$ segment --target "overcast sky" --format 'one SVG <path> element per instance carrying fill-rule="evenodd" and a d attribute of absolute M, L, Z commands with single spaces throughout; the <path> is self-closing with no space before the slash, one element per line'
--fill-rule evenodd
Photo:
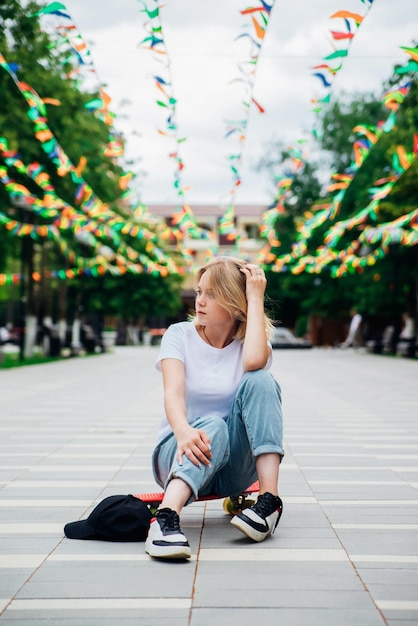
<path fill-rule="evenodd" d="M 179 134 L 187 140 L 180 145 L 184 166 L 182 183 L 191 186 L 185 197 L 190 204 L 209 203 L 223 204 L 233 186 L 228 157 L 239 149 L 236 137 L 225 138 L 226 121 L 244 119 L 242 103 L 245 91 L 242 83 L 232 81 L 240 76 L 237 64 L 249 58 L 250 46 L 247 38 L 237 39 L 250 19 L 239 14 L 240 9 L 261 4 L 242 0 L 164 0 L 161 15 L 166 45 L 169 51 Z M 276 139 L 293 146 L 298 139 L 308 138 L 315 121 L 309 100 L 326 94 L 311 68 L 333 51 L 329 30 L 345 30 L 342 19 L 329 19 L 334 12 L 344 9 L 363 14 L 369 6 L 358 0 L 276 0 L 257 68 L 254 97 L 266 111 L 261 115 L 254 106 L 249 115 L 241 173 L 242 183 L 235 200 L 237 204 L 271 201 L 274 191 L 267 175 L 253 171 L 268 143 Z M 111 108 L 117 115 L 115 126 L 125 134 L 127 141 L 127 158 L 135 160 L 134 170 L 142 169 L 147 175 L 136 180 L 144 203 L 176 203 L 173 161 L 167 156 L 175 147 L 173 142 L 157 133 L 157 128 L 166 129 L 166 111 L 156 104 L 158 96 L 152 76 L 164 72 L 149 51 L 137 46 L 145 36 L 144 23 L 147 19 L 138 0 L 63 0 L 68 11 L 91 50 L 98 75 L 112 99 Z M 352 42 L 348 56 L 333 82 L 332 97 L 337 97 L 339 92 L 373 92 L 380 95 L 382 82 L 390 76 L 395 63 L 405 63 L 408 58 L 399 46 L 410 46 L 418 37 L 418 2 L 414 0 L 374 0 L 373 6 Z M 154 2 L 148 1 L 148 7 L 154 7 Z"/>

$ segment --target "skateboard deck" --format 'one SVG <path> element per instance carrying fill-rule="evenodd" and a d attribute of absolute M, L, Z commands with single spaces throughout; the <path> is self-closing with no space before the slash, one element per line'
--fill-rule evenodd
<path fill-rule="evenodd" d="M 259 484 L 257 480 L 240 494 L 236 496 L 230 496 L 226 497 L 217 495 L 210 495 L 199 497 L 196 501 L 198 502 L 219 499 L 224 497 L 223 508 L 225 512 L 231 515 L 236 515 L 246 508 L 250 507 L 255 503 L 254 499 L 249 497 L 250 495 L 259 491 Z M 164 494 L 163 492 L 156 492 L 152 493 L 142 493 L 132 494 L 136 497 L 140 499 L 150 507 L 151 512 L 155 512 L 161 502 L 162 502 Z"/>

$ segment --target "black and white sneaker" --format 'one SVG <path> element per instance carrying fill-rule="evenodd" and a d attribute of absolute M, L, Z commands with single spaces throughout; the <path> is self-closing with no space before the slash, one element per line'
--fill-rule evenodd
<path fill-rule="evenodd" d="M 273 533 L 278 523 L 282 513 L 283 507 L 283 503 L 279 497 L 267 492 L 258 497 L 257 502 L 251 507 L 246 509 L 232 518 L 230 523 L 254 541 L 261 542 Z"/>
<path fill-rule="evenodd" d="M 160 558 L 171 558 L 175 559 L 190 558 L 191 554 L 191 550 L 187 539 L 180 528 L 179 515 L 173 509 L 166 508 L 157 511 L 150 524 L 150 529 L 145 544 L 145 550 L 150 556 Z"/>

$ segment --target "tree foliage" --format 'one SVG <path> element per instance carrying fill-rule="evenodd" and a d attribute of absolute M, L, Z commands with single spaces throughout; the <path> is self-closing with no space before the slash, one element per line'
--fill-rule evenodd
<path fill-rule="evenodd" d="M 91 113 L 83 106 L 99 92 L 83 92 L 73 80 L 65 75 L 66 58 L 54 45 L 54 41 L 41 29 L 38 17 L 32 17 L 40 7 L 39 3 L 31 2 L 23 8 L 18 0 L 6 0 L 0 8 L 0 48 L 7 62 L 15 69 L 19 79 L 34 88 L 41 98 L 51 98 L 58 101 L 59 105 L 47 103 L 48 125 L 72 161 L 77 164 L 82 155 L 88 157 L 83 175 L 104 202 L 115 202 L 123 195 L 117 183 L 122 169 L 103 154 L 108 139 L 109 128 Z M 27 114 L 27 105 L 12 79 L 5 71 L 0 71 L 0 127 L 2 136 L 7 138 L 11 149 L 17 149 L 23 161 L 28 164 L 35 161 L 41 163 L 49 174 L 59 195 L 70 204 L 74 202 L 75 186 L 70 176 L 58 177 L 55 167 L 34 137 L 33 126 Z"/>
<path fill-rule="evenodd" d="M 320 274 L 292 273 L 286 265 L 281 273 L 269 272 L 268 293 L 275 318 L 290 326 L 300 325 L 302 331 L 306 331 L 307 316 L 314 313 L 332 319 L 345 316 L 354 304 L 367 319 L 398 322 L 402 312 L 407 310 L 416 317 L 418 262 L 417 248 L 392 244 L 384 257 L 371 267 L 360 267 L 337 279 L 331 277 L 327 265 Z M 390 133 L 383 133 L 373 147 L 344 194 L 337 220 L 351 218 L 370 203 L 370 190 L 376 182 L 390 175 L 392 160 L 401 145 L 409 153 L 413 152 L 418 124 L 418 84 L 413 78 L 405 77 L 402 81 L 413 80 L 408 95 L 397 113 L 396 125 Z M 350 170 L 353 157 L 354 128 L 359 124 L 372 127 L 389 115 L 380 100 L 371 94 L 343 95 L 327 108 L 320 121 L 319 146 L 323 159 L 330 165 L 330 172 L 342 173 Z M 285 202 L 285 212 L 279 215 L 276 222 L 276 233 L 281 246 L 272 250 L 276 256 L 287 255 L 298 238 L 296 227 L 297 219 L 312 202 L 323 203 L 331 200 L 327 192 L 318 190 L 318 164 L 308 158 L 302 171 L 305 176 L 293 177 L 291 203 Z M 416 158 L 410 168 L 400 176 L 390 194 L 380 202 L 375 223 L 389 222 L 418 208 L 418 166 Z M 307 243 L 306 254 L 316 254 L 324 242 L 324 237 L 331 223 L 326 223 L 312 231 Z M 286 158 L 286 154 L 278 144 L 269 148 L 269 155 L 260 165 L 273 173 Z M 357 229 L 345 231 L 340 240 L 338 249 L 345 249 L 360 234 L 363 227 L 361 223 Z M 393 80 L 382 87 L 387 89 L 394 84 Z"/>
<path fill-rule="evenodd" d="M 39 17 L 34 16 L 42 5 L 31 0 L 23 6 L 19 0 L 4 0 L 0 7 L 0 50 L 19 80 L 33 88 L 46 103 L 48 125 L 58 142 L 76 168 L 82 158 L 84 162 L 83 178 L 103 204 L 117 215 L 127 218 L 132 217 L 123 200 L 123 192 L 118 182 L 123 170 L 116 161 L 105 154 L 108 143 L 116 131 L 86 108 L 86 102 L 101 96 L 99 84 L 95 89 L 85 90 L 76 73 L 72 79 L 72 62 L 68 52 L 60 48 L 53 36 L 43 32 Z M 52 301 L 48 303 L 44 300 L 51 297 L 51 290 L 29 281 L 29 301 L 35 303 L 34 313 L 40 316 L 47 310 L 58 316 L 64 314 L 71 320 L 78 309 L 114 315 L 129 319 L 156 314 L 163 310 L 172 315 L 180 308 L 178 278 L 165 279 L 147 274 L 94 278 L 88 275 L 72 280 L 68 290 L 59 288 L 58 280 L 52 280 Z M 48 174 L 58 197 L 70 206 L 79 207 L 76 199 L 77 183 L 70 173 L 63 176 L 58 175 L 56 167 L 35 137 L 33 124 L 28 115 L 28 106 L 13 79 L 6 71 L 0 68 L 0 136 L 5 137 L 11 150 L 16 150 L 24 164 L 39 163 Z M 51 242 L 35 243 L 30 240 L 31 262 L 38 268 L 46 263 L 49 270 L 66 270 L 72 263 L 63 253 L 64 248 Z M 20 272 L 20 258 L 27 238 L 18 239 L 0 226 L 0 272 Z M 72 254 L 86 260 L 95 258 L 97 252 L 90 242 L 92 238 L 88 233 L 70 229 L 59 231 L 63 244 L 67 243 Z M 0 211 L 21 222 L 36 224 L 48 224 L 52 221 L 12 205 L 8 192 L 0 185 Z M 130 258 L 148 257 L 146 238 L 114 235 L 110 242 L 102 241 L 103 246 L 110 245 L 116 252 L 130 248 Z M 35 183 L 9 165 L 8 173 L 18 183 L 24 184 L 35 196 L 42 197 Z M 16 293 L 13 287 L 2 288 L 2 297 L 13 297 Z M 61 300 L 69 295 L 66 306 Z M 0 167 L 4 164 L 0 156 Z"/>
<path fill-rule="evenodd" d="M 71 61 L 55 44 L 54 39 L 40 28 L 40 19 L 33 16 L 41 5 L 31 0 L 23 6 L 19 0 L 3 0 L 0 7 L 0 50 L 21 80 L 34 88 L 41 98 L 47 98 L 48 125 L 74 165 L 83 157 L 87 158 L 82 176 L 98 197 L 116 213 L 124 215 L 123 195 L 119 182 L 122 171 L 118 163 L 104 154 L 109 138 L 109 127 L 84 107 L 88 101 L 99 95 L 99 85 L 95 91 L 84 91 L 71 75 Z M 374 266 L 353 270 L 339 279 L 332 278 L 327 265 L 320 274 L 303 272 L 295 274 L 286 266 L 281 273 L 269 272 L 268 295 L 273 317 L 292 327 L 299 318 L 301 330 L 306 329 L 306 318 L 312 313 L 331 318 L 343 316 L 354 303 L 363 313 L 393 319 L 405 308 L 416 311 L 417 250 L 396 244 Z M 330 200 L 330 194 L 322 187 L 324 168 L 340 174 L 351 169 L 354 127 L 359 124 L 373 126 L 387 114 L 380 99 L 371 94 L 342 95 L 324 111 L 320 123 L 319 158 L 308 157 L 292 175 L 291 192 L 283 203 L 284 211 L 278 213 L 275 226 L 278 244 L 271 250 L 275 256 L 287 255 L 298 240 L 298 230 L 308 211 L 315 212 L 315 207 Z M 167 279 L 143 273 L 136 275 L 85 277 L 74 279 L 66 290 L 53 285 L 57 295 L 68 292 L 67 315 L 71 320 L 77 307 L 101 314 L 117 315 L 129 321 L 161 312 L 173 317 L 180 308 L 180 279 L 174 276 Z M 415 80 L 397 115 L 396 127 L 390 132 L 382 134 L 346 190 L 337 219 L 351 218 L 370 202 L 370 190 L 376 181 L 390 174 L 392 160 L 399 146 L 411 153 L 418 122 L 418 88 Z M 71 206 L 75 202 L 76 184 L 70 175 L 59 176 L 53 164 L 34 137 L 33 125 L 27 114 L 27 106 L 13 79 L 6 71 L 0 70 L 0 136 L 6 137 L 12 150 L 17 150 L 24 164 L 39 162 L 48 174 L 59 197 Z M 69 261 L 58 248 L 28 240 L 25 245 L 0 227 L 0 272 L 19 271 L 21 250 L 39 265 L 48 262 L 51 268 L 68 268 Z M 418 168 L 416 160 L 396 183 L 390 195 L 380 202 L 376 223 L 390 221 L 417 208 Z M 259 168 L 269 170 L 274 186 L 278 175 L 284 174 L 291 155 L 289 149 L 279 143 L 269 146 Z M 0 186 L 0 211 L 19 220 L 38 222 L 37 215 L 22 215 L 22 209 L 11 207 L 9 195 Z M 312 230 L 306 242 L 306 254 L 315 255 L 322 245 L 330 222 Z M 87 259 L 95 257 L 95 251 L 89 248 L 87 239 L 62 232 L 63 240 L 71 243 L 73 251 Z M 134 254 L 147 254 L 147 243 L 139 238 L 124 235 L 123 241 L 111 241 L 113 246 L 129 246 Z M 342 234 L 339 244 L 341 251 L 362 232 L 363 224 Z M 13 168 L 8 169 L 18 183 L 23 181 L 34 195 L 41 193 L 36 185 Z M 397 83 L 392 79 L 383 87 L 388 89 Z M 402 76 L 401 81 L 414 81 L 414 77 Z M 48 97 L 58 100 L 59 104 L 48 102 Z M 65 310 L 61 302 L 57 309 Z"/>

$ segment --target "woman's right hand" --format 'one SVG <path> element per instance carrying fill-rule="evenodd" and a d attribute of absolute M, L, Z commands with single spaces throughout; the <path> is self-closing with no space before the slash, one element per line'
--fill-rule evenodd
<path fill-rule="evenodd" d="M 177 460 L 181 466 L 183 462 L 183 456 L 185 455 L 192 463 L 198 467 L 202 465 L 210 466 L 212 457 L 210 439 L 204 431 L 188 425 L 183 427 L 175 432 L 177 443 Z"/>

